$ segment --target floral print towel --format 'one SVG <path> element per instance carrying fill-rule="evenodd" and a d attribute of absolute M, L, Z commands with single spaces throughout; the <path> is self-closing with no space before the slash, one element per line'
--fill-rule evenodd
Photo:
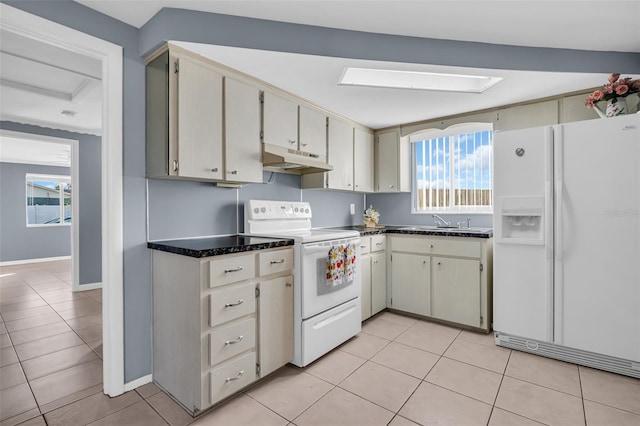
<path fill-rule="evenodd" d="M 351 282 L 355 279 L 356 261 L 356 244 L 347 244 L 345 252 L 345 278 L 346 282 Z"/>
<path fill-rule="evenodd" d="M 356 259 L 356 244 L 347 244 L 345 245 L 338 245 L 334 246 L 329 250 L 326 265 L 326 281 L 328 286 L 332 287 L 353 281 L 355 277 Z"/>

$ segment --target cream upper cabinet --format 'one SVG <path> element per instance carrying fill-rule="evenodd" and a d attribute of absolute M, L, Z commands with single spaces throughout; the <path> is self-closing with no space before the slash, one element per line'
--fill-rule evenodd
<path fill-rule="evenodd" d="M 411 169 L 410 159 L 411 155 L 409 142 L 400 136 L 399 130 L 395 129 L 381 132 L 376 134 L 374 170 L 375 178 L 375 192 L 407 192 L 411 191 L 411 177 L 410 173 Z"/>
<path fill-rule="evenodd" d="M 328 163 L 333 166 L 333 170 L 327 173 L 327 188 L 332 189 L 349 190 L 353 190 L 353 160 L 354 156 L 353 143 L 354 127 L 348 123 L 329 116 L 328 127 Z"/>
<path fill-rule="evenodd" d="M 398 189 L 398 150 L 399 136 L 398 131 L 393 131 L 385 132 L 378 134 L 376 144 L 376 152 L 375 156 L 376 174 L 375 190 L 378 192 L 396 192 Z"/>
<path fill-rule="evenodd" d="M 318 156 L 319 158 L 326 159 L 327 151 L 327 119 L 326 115 L 316 110 L 311 109 L 301 105 L 299 107 L 299 150 Z"/>
<path fill-rule="evenodd" d="M 262 164 L 261 157 L 260 124 L 259 91 L 257 87 L 237 81 L 229 77 L 224 77 L 225 99 L 224 105 L 225 109 L 225 179 L 229 181 L 244 182 L 262 182 Z"/>
<path fill-rule="evenodd" d="M 354 162 L 353 166 L 354 172 L 354 185 L 355 191 L 364 192 L 374 192 L 374 139 L 372 134 L 359 128 L 355 128 L 354 133 Z"/>
<path fill-rule="evenodd" d="M 282 97 L 271 92 L 265 91 L 263 95 L 263 142 L 269 144 L 280 146 L 293 149 L 298 149 L 298 107 L 297 103 L 289 99 Z"/>
<path fill-rule="evenodd" d="M 201 60 L 181 50 L 174 51 L 170 49 L 149 62 L 146 68 L 146 147 L 147 178 L 172 178 L 202 181 L 221 181 L 242 183 L 262 181 L 262 169 L 260 135 L 260 110 L 258 89 L 248 84 L 239 82 L 227 76 L 215 65 L 205 60 Z"/>
<path fill-rule="evenodd" d="M 222 175 L 222 144 L 222 75 L 199 63 L 186 57 L 175 58 L 179 72 L 174 73 L 177 80 L 176 94 L 177 98 L 177 109 L 172 116 L 177 134 L 177 138 L 169 139 L 177 146 L 170 151 L 177 150 L 175 173 L 179 176 L 214 179 L 220 179 Z"/>

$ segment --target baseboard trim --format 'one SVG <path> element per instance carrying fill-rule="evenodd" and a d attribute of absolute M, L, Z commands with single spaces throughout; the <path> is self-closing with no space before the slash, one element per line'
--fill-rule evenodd
<path fill-rule="evenodd" d="M 39 258 L 10 261 L 6 261 L 0 262 L 0 267 L 7 266 L 19 265 L 23 264 L 36 263 L 48 262 L 64 260 L 71 260 L 71 256 L 58 256 L 60 257 Z"/>
<path fill-rule="evenodd" d="M 126 392 L 134 389 L 141 386 L 152 382 L 152 373 L 147 375 L 139 378 L 124 384 L 124 391 Z"/>
<path fill-rule="evenodd" d="M 97 283 L 93 283 L 81 284 L 79 285 L 77 291 L 79 292 L 92 290 L 97 289 L 101 289 L 102 287 L 102 282 L 95 282 Z"/>

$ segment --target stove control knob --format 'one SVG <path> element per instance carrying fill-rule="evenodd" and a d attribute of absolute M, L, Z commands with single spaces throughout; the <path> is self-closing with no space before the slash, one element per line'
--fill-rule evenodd
<path fill-rule="evenodd" d="M 298 207 L 295 207 L 295 211 L 296 213 L 300 210 L 299 209 Z"/>
<path fill-rule="evenodd" d="M 256 215 L 259 211 L 259 207 L 258 209 L 257 207 L 253 209 L 254 213 L 256 213 Z"/>
<path fill-rule="evenodd" d="M 303 211 L 308 214 L 309 213 L 309 209 L 308 208 Z"/>
<path fill-rule="evenodd" d="M 266 212 L 266 208 L 265 207 L 261 207 L 260 210 L 263 214 L 264 213 Z"/>

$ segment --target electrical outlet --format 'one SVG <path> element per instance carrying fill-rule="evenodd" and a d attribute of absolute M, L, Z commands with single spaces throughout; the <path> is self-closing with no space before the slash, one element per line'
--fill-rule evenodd
<path fill-rule="evenodd" d="M 351 203 L 353 204 L 350 204 L 350 215 L 355 215 L 355 204 Z"/>

